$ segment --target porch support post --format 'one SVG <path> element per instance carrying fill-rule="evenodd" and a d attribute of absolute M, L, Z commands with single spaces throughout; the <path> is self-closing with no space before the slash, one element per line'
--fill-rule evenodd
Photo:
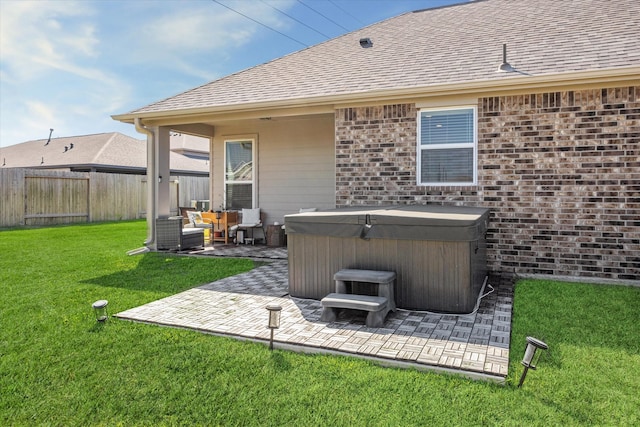
<path fill-rule="evenodd" d="M 158 127 L 156 132 L 157 142 L 157 148 L 156 155 L 158 168 L 157 171 L 157 218 L 170 216 L 170 161 L 170 128 L 166 127 Z"/>
<path fill-rule="evenodd" d="M 155 171 L 156 169 L 155 155 L 156 149 L 156 136 L 152 129 L 145 126 L 139 118 L 134 118 L 135 127 L 138 132 L 146 135 L 146 151 L 147 157 L 146 161 L 147 171 L 147 186 L 146 190 L 147 196 L 146 210 L 147 232 L 147 238 L 144 243 L 146 248 L 152 250 L 156 250 L 155 235 L 155 203 L 156 187 L 154 178 L 156 175 Z"/>
<path fill-rule="evenodd" d="M 214 140 L 213 136 L 208 137 L 209 149 L 209 191 L 210 209 L 214 210 L 218 210 L 223 204 L 223 199 L 217 198 L 215 195 L 214 176 L 215 178 L 214 157 Z M 224 183 L 224 180 L 221 181 Z"/>
<path fill-rule="evenodd" d="M 157 176 L 156 171 L 156 164 L 155 160 L 156 147 L 155 134 L 150 130 L 147 139 L 147 204 L 146 209 L 147 231 L 147 239 L 145 244 L 150 250 L 156 250 L 155 231 L 156 184 L 155 177 Z"/>

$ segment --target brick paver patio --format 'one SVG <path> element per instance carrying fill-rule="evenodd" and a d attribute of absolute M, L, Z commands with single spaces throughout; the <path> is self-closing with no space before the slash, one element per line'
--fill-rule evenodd
<path fill-rule="evenodd" d="M 268 263 L 249 272 L 217 281 L 117 314 L 118 318 L 191 329 L 245 339 L 268 341 L 270 332 L 266 327 L 268 313 L 266 304 L 276 303 L 282 306 L 281 327 L 275 331 L 275 347 L 307 352 L 327 352 L 369 358 L 384 364 L 454 372 L 470 377 L 503 382 L 508 370 L 512 301 L 512 282 L 491 277 L 476 313 L 466 315 L 447 315 L 405 310 L 399 310 L 388 315 L 383 328 L 369 328 L 364 325 L 365 315 L 356 311 L 343 311 L 335 323 L 320 322 L 321 301 L 289 297 L 288 292 L 288 271 L 285 248 L 250 247 L 232 245 L 199 251 L 197 255 L 239 256 L 270 261 Z"/>

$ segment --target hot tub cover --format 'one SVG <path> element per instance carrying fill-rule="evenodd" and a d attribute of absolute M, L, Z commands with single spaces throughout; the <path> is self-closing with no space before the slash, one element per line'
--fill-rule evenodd
<path fill-rule="evenodd" d="M 353 207 L 295 214 L 285 216 L 285 228 L 287 234 L 304 234 L 337 237 L 358 237 L 366 239 L 436 240 L 441 241 L 474 241 L 480 239 L 486 231 L 490 209 L 478 207 L 431 205 L 412 205 L 410 206 L 368 207 Z"/>

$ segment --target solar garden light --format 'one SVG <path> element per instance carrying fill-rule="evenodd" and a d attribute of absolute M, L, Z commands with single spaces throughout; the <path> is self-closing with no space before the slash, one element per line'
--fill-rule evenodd
<path fill-rule="evenodd" d="M 521 377 L 519 382 L 518 387 L 521 387 L 526 377 L 529 368 L 534 369 L 535 371 L 541 353 L 536 351 L 539 349 L 547 350 L 548 348 L 547 344 L 542 341 L 530 336 L 526 337 L 527 344 L 524 356 L 521 362 L 524 367 L 524 370 Z"/>
<path fill-rule="evenodd" d="M 274 329 L 278 329 L 280 326 L 280 320 L 282 307 L 278 305 L 274 304 L 270 304 L 266 307 L 269 312 L 268 327 L 271 330 L 270 335 L 270 350 L 273 350 L 273 345 Z"/>
<path fill-rule="evenodd" d="M 108 314 L 107 309 L 108 301 L 106 300 L 98 300 L 92 304 L 96 318 L 97 321 L 100 322 L 106 321 L 108 318 Z"/>

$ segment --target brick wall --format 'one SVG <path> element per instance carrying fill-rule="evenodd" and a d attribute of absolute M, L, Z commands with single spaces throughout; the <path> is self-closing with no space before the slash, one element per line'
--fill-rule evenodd
<path fill-rule="evenodd" d="M 478 185 L 465 187 L 424 187 L 416 185 L 416 128 L 417 110 L 413 104 L 341 109 L 336 111 L 336 206 L 388 204 L 420 204 L 429 203 L 484 206 L 492 209 L 491 227 L 488 236 L 488 260 L 490 269 L 497 272 L 521 274 L 548 274 L 626 280 L 640 280 L 640 86 L 591 90 L 571 91 L 484 98 L 478 100 Z"/>
<path fill-rule="evenodd" d="M 415 201 L 416 185 L 416 127 L 417 113 L 415 105 L 407 104 L 341 109 L 336 111 L 336 206 L 410 203 Z"/>

